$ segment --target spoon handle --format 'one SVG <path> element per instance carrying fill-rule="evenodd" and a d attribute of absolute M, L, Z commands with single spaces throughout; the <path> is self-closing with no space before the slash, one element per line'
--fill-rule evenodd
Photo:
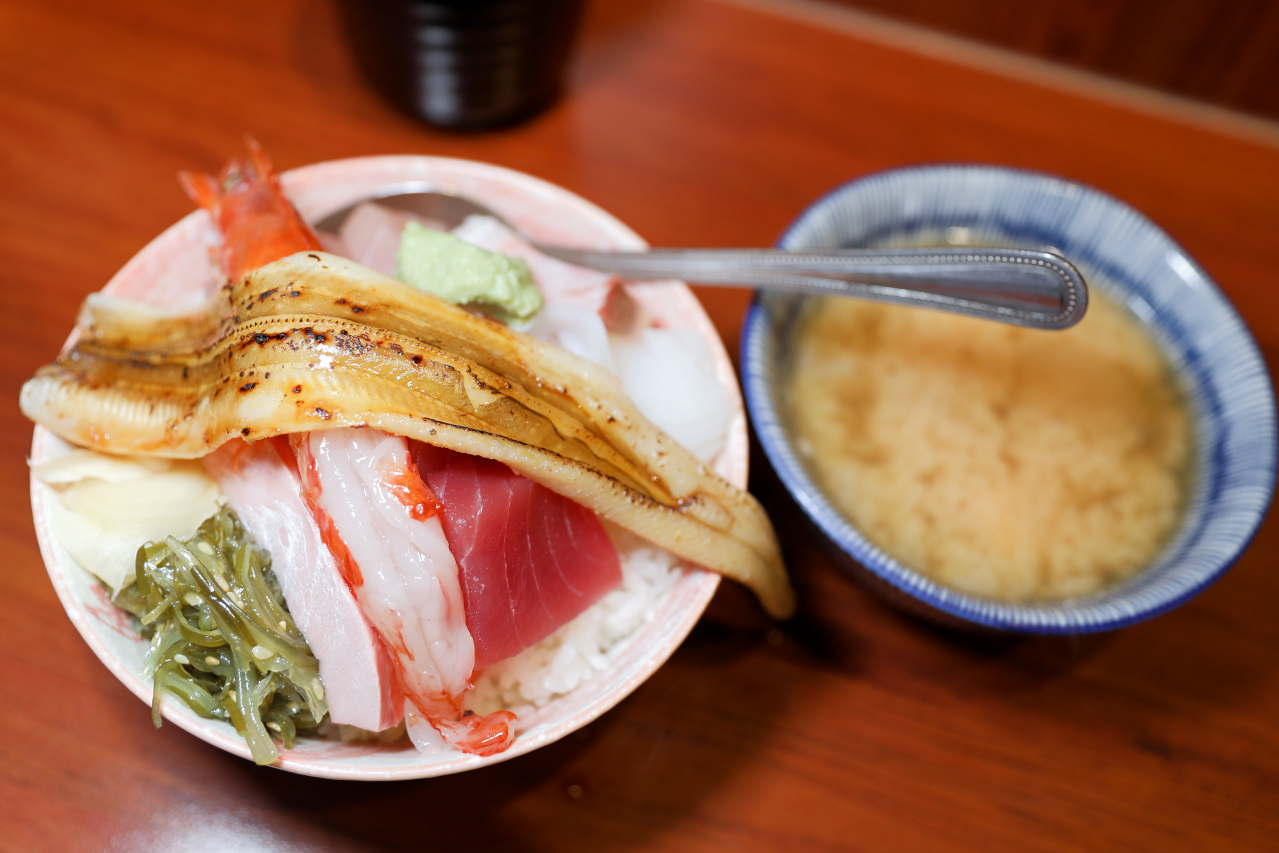
<path fill-rule="evenodd" d="M 614 273 L 635 282 L 676 278 L 701 284 L 746 285 L 761 289 L 845 295 L 876 301 L 923 306 L 1043 329 L 1063 329 L 1075 324 L 1084 314 L 1088 303 L 1086 285 L 1077 270 L 1061 256 L 1050 252 L 1006 249 L 943 248 L 878 250 L 848 249 L 786 251 L 766 249 L 656 249 L 640 252 L 591 251 L 539 245 L 540 251 L 572 264 Z"/>

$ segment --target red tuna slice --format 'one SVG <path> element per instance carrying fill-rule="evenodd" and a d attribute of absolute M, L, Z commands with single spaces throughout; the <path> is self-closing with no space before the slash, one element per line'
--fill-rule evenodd
<path fill-rule="evenodd" d="M 423 479 L 443 504 L 441 518 L 445 535 L 461 572 L 467 623 L 474 639 L 477 672 L 542 640 L 621 583 L 619 556 L 595 513 L 514 472 L 502 463 L 411 441 L 414 458 Z"/>
<path fill-rule="evenodd" d="M 273 568 L 291 614 L 317 658 L 332 722 L 379 732 L 398 723 L 402 716 L 404 700 L 393 674 L 392 662 L 382 643 L 365 618 L 302 499 L 295 467 L 285 462 L 270 441 L 247 444 L 236 439 L 203 460 L 206 468 L 220 485 L 229 502 L 256 541 L 271 553 Z"/>

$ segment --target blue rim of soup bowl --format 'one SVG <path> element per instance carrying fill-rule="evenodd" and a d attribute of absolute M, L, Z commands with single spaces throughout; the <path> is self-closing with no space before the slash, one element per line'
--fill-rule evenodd
<path fill-rule="evenodd" d="M 972 245 L 1052 247 L 1078 265 L 1092 286 L 1107 293 L 1139 317 L 1172 364 L 1192 412 L 1194 439 L 1191 485 L 1181 525 L 1151 565 L 1124 582 L 1091 595 L 1051 602 L 1003 602 L 969 595 L 941 585 L 904 565 L 873 544 L 827 500 L 790 443 L 779 398 L 787 334 L 806 296 L 758 293 L 746 317 L 741 346 L 743 385 L 748 411 L 762 447 L 786 489 L 818 528 L 870 575 L 871 583 L 910 608 L 946 622 L 1039 634 L 1072 634 L 1111 630 L 1149 619 L 1185 603 L 1221 576 L 1243 553 L 1259 528 L 1273 496 L 1276 470 L 1276 416 L 1274 392 L 1261 352 L 1232 304 L 1193 259 L 1155 224 L 1128 205 L 1091 187 L 1043 173 L 983 165 L 929 165 L 880 172 L 840 185 L 804 210 L 777 242 L 783 248 L 891 245 L 892 241 L 942 236 L 948 228 L 966 228 Z"/>

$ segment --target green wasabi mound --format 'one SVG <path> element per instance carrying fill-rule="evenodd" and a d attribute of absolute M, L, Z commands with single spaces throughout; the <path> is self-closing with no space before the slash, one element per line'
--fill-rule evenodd
<path fill-rule="evenodd" d="M 397 255 L 397 278 L 414 287 L 458 305 L 474 305 L 504 321 L 526 321 L 539 311 L 544 302 L 525 261 L 483 249 L 466 242 L 449 233 L 428 228 L 411 220 L 404 228 Z"/>

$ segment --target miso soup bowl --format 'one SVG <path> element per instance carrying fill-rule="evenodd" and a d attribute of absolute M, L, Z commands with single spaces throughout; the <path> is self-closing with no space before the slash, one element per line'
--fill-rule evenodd
<path fill-rule="evenodd" d="M 1111 630 L 1143 621 L 1182 605 L 1220 577 L 1244 551 L 1264 517 L 1274 490 L 1276 458 L 1276 411 L 1272 387 L 1258 347 L 1234 308 L 1198 264 L 1161 229 L 1131 207 L 1095 189 L 1048 175 L 981 165 L 938 165 L 881 172 L 839 187 L 806 209 L 778 241 L 783 248 L 881 247 L 954 243 L 993 247 L 1052 248 L 1076 264 L 1094 290 L 1104 291 L 1143 323 L 1179 375 L 1191 412 L 1194 438 L 1191 487 L 1180 526 L 1151 563 L 1123 583 L 1085 597 L 1044 603 L 1008 603 L 969 595 L 941 585 L 877 547 L 826 498 L 798 451 L 783 409 L 783 388 L 806 295 L 760 294 L 747 315 L 742 344 L 742 373 L 748 411 L 766 454 L 787 489 L 855 577 L 910 611 L 946 624 L 1024 633 L 1071 634 Z"/>

